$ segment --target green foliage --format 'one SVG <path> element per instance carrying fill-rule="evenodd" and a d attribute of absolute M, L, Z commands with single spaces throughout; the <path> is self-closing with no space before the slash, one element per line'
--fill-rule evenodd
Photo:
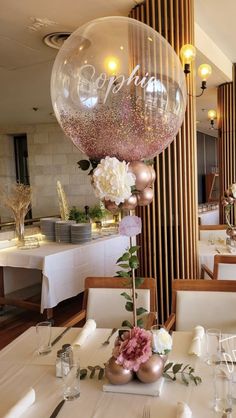
<path fill-rule="evenodd" d="M 87 223 L 89 221 L 85 213 L 81 210 L 80 210 L 74 206 L 73 206 L 70 211 L 69 218 L 71 220 L 75 220 L 77 224 L 78 223 Z"/>
<path fill-rule="evenodd" d="M 132 288 L 132 270 L 136 270 L 139 266 L 139 260 L 137 254 L 137 252 L 140 247 L 138 246 L 132 246 L 117 260 L 116 264 L 123 270 L 118 270 L 116 273 L 116 277 L 130 278 L 130 280 L 127 287 Z M 125 309 L 129 312 L 133 312 L 133 303 L 132 298 L 126 291 L 120 294 L 125 298 L 126 302 L 125 305 Z M 147 310 L 139 306 L 136 310 L 137 317 L 143 315 Z M 137 277 L 135 279 L 135 286 L 136 288 L 140 287 L 144 280 L 143 278 Z M 137 318 L 137 324 L 139 327 L 143 327 L 143 322 L 142 318 Z M 127 327 L 132 328 L 132 326 L 129 321 L 125 320 L 127 321 L 123 321 L 122 325 Z M 135 296 L 137 299 L 137 292 Z"/>
<path fill-rule="evenodd" d="M 79 209 L 75 206 L 72 207 L 70 211 L 69 218 L 71 220 L 75 220 L 77 224 L 78 223 L 84 223 L 89 222 L 89 219 L 92 219 L 94 221 L 99 221 L 105 217 L 107 213 L 108 212 L 104 209 L 100 208 L 100 206 L 98 205 L 94 205 L 96 206 L 90 207 L 88 213 L 88 217 L 85 213 L 85 212 Z"/>
<path fill-rule="evenodd" d="M 202 380 L 199 376 L 195 376 L 194 373 L 194 368 L 193 368 L 188 364 L 184 366 L 182 363 L 178 364 L 178 363 L 175 364 L 172 362 L 169 363 L 164 366 L 163 377 L 167 378 L 169 380 L 176 381 L 177 377 L 177 374 L 180 374 L 181 379 L 184 384 L 188 386 L 191 381 L 196 385 L 201 384 Z"/>
<path fill-rule="evenodd" d="M 98 365 L 94 366 L 89 366 L 80 370 L 80 379 L 82 380 L 86 378 L 89 372 L 90 372 L 89 378 L 92 379 L 95 377 L 97 371 L 98 371 L 97 378 L 98 376 L 98 380 L 100 380 L 103 378 L 105 369 L 102 367 Z"/>
<path fill-rule="evenodd" d="M 89 208 L 89 212 L 88 213 L 90 218 L 94 221 L 98 221 L 102 220 L 106 216 L 108 212 L 104 209 L 103 209 L 98 205 L 92 206 L 94 207 Z"/>

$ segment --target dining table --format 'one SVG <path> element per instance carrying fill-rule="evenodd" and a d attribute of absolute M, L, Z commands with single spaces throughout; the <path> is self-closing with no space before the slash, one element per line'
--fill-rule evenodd
<path fill-rule="evenodd" d="M 201 376 L 202 382 L 197 386 L 191 381 L 187 387 L 181 380 L 181 376 L 177 377 L 177 381 L 164 380 L 160 397 L 121 393 L 117 393 L 114 384 L 114 392 L 103 392 L 103 386 L 106 382 L 105 378 L 99 380 L 96 376 L 92 379 L 88 377 L 81 381 L 81 390 L 80 397 L 72 401 L 66 401 L 59 413 L 58 418 L 139 418 L 143 418 L 143 411 L 146 406 L 150 411 L 150 418 L 176 418 L 177 402 L 186 402 L 191 409 L 193 418 L 203 418 L 222 417 L 214 412 L 213 403 L 214 394 L 213 375 L 213 366 L 206 365 L 205 358 L 205 340 L 203 339 L 201 356 L 189 355 L 188 352 L 193 336 L 192 332 L 173 332 L 173 349 L 169 354 L 167 362 L 181 363 L 185 365 L 190 364 L 195 370 L 195 375 Z M 77 328 L 71 328 L 64 335 L 53 347 L 52 351 L 47 355 L 39 356 L 36 351 L 36 334 L 35 327 L 31 327 L 8 345 L 0 353 L 0 391 L 1 395 L 0 410 L 0 416 L 3 417 L 22 395 L 26 391 L 33 387 L 36 397 L 35 402 L 24 412 L 24 418 L 49 418 L 56 406 L 63 398 L 63 390 L 62 379 L 56 377 L 55 366 L 57 350 L 61 348 L 62 344 L 68 343 L 73 344 L 81 330 Z M 114 343 L 117 333 L 112 336 L 110 344 L 102 345 L 112 330 L 108 329 L 96 329 L 77 350 L 81 368 L 98 365 L 103 366 L 111 356 Z M 62 332 L 64 328 L 52 327 L 52 337 L 54 338 Z M 236 404 L 230 417 L 236 418 Z"/>
<path fill-rule="evenodd" d="M 201 271 L 201 265 L 205 265 L 212 271 L 213 271 L 214 265 L 214 259 L 215 255 L 236 255 L 231 253 L 230 253 L 225 243 L 222 243 L 219 239 L 218 243 L 217 241 L 212 241 L 212 244 L 209 239 L 209 241 L 204 240 L 200 240 L 199 242 L 198 240 L 198 251 L 199 267 L 199 271 Z M 235 276 L 235 265 L 233 264 L 231 265 L 227 265 L 227 277 L 224 278 L 226 279 L 230 279 Z M 210 277 L 205 274 L 204 278 L 208 278 Z"/>

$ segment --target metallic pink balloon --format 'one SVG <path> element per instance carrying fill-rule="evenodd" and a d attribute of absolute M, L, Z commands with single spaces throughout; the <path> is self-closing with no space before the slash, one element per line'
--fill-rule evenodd
<path fill-rule="evenodd" d="M 116 203 L 109 200 L 104 200 L 103 202 L 106 209 L 112 213 L 115 214 L 119 213 L 119 208 L 116 204 Z"/>
<path fill-rule="evenodd" d="M 157 354 L 153 354 L 146 362 L 140 365 L 139 369 L 136 373 L 137 376 L 140 381 L 144 383 L 152 383 L 158 380 L 162 375 L 164 367 L 164 362 L 162 358 Z"/>
<path fill-rule="evenodd" d="M 152 28 L 137 20 L 126 17 L 119 16 L 100 18 L 87 23 L 75 31 L 64 43 L 58 53 L 53 67 L 51 81 L 51 94 L 54 111 L 57 119 L 65 133 L 81 151 L 85 153 L 91 158 L 101 159 L 106 156 L 114 156 L 121 160 L 132 161 L 137 161 L 154 156 L 163 151 L 175 137 L 183 121 L 186 104 L 186 85 L 185 78 L 179 58 L 166 39 Z"/>
<path fill-rule="evenodd" d="M 153 199 L 154 193 L 153 194 L 153 189 L 149 187 L 148 187 L 143 190 L 144 191 L 139 192 L 137 196 L 138 202 L 138 206 L 145 206 L 151 203 Z"/>
<path fill-rule="evenodd" d="M 105 375 L 110 382 L 111 383 L 115 385 L 125 384 L 129 382 L 133 379 L 133 372 L 116 363 L 116 359 L 113 357 L 111 357 L 105 366 Z"/>
<path fill-rule="evenodd" d="M 125 200 L 125 202 L 121 205 L 122 209 L 130 210 L 134 210 L 137 205 L 138 201 L 137 203 L 137 196 L 135 195 L 131 195 L 129 199 Z"/>
<path fill-rule="evenodd" d="M 152 175 L 150 170 L 148 166 L 144 163 L 140 161 L 133 161 L 129 163 L 128 171 L 132 172 L 135 176 L 136 177 L 135 186 L 138 191 L 141 191 L 145 189 L 152 181 Z"/>
<path fill-rule="evenodd" d="M 148 167 L 150 171 L 151 175 L 151 184 L 153 184 L 155 182 L 156 178 L 156 173 L 154 169 L 150 164 Z"/>

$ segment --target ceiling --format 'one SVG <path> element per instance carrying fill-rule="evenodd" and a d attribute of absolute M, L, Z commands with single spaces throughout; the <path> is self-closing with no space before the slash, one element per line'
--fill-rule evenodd
<path fill-rule="evenodd" d="M 52 67 L 57 51 L 45 45 L 42 40 L 45 35 L 52 32 L 63 31 L 71 32 L 86 22 L 102 16 L 119 15 L 127 16 L 132 7 L 142 0 L 75 0 L 43 0 L 39 1 L 25 0 L 0 0 L 1 13 L 0 22 L 0 126 L 43 123 L 55 121 L 51 104 L 50 93 L 50 79 Z M 220 0 L 195 0 L 196 20 L 229 57 L 232 61 L 236 61 L 236 50 L 233 37 L 236 26 L 233 21 L 236 11 L 236 0 L 227 0 L 227 9 L 223 10 L 225 4 Z M 197 129 L 215 136 L 218 132 L 209 130 L 209 123 L 207 119 L 207 109 L 216 107 L 216 86 L 226 81 L 221 72 L 213 65 L 213 74 L 208 83 L 208 88 L 202 97 L 197 99 Z M 196 67 L 208 59 L 198 53 Z M 197 93 L 199 93 L 201 81 L 197 77 L 196 84 Z"/>

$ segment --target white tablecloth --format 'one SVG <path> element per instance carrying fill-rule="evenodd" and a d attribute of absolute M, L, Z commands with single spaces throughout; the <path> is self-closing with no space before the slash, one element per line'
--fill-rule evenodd
<path fill-rule="evenodd" d="M 205 241 L 199 241 L 198 244 L 199 266 L 199 270 L 201 270 L 201 265 L 204 264 L 213 272 L 214 262 L 214 256 L 218 254 L 227 255 L 231 255 L 227 249 L 226 245 L 216 244 L 211 245 L 211 244 Z M 219 277 L 220 279 L 222 274 L 224 276 L 224 279 L 235 279 L 236 281 L 236 267 L 233 263 L 232 265 L 228 264 L 224 265 L 220 266 L 219 271 Z M 209 279 L 209 275 L 205 274 L 205 278 Z"/>
<path fill-rule="evenodd" d="M 200 219 L 200 224 L 203 225 L 218 225 L 219 223 L 219 209 L 215 209 L 217 210 L 213 210 L 199 213 L 198 216 Z"/>
<path fill-rule="evenodd" d="M 196 387 L 192 382 L 189 386 L 183 385 L 179 380 L 175 382 L 165 381 L 160 398 L 155 398 L 146 396 L 109 393 L 102 392 L 103 381 L 87 378 L 81 382 L 81 397 L 76 401 L 66 402 L 60 412 L 60 418 L 73 418 L 77 417 L 92 418 L 142 418 L 144 404 L 150 405 L 151 413 L 150 418 L 176 418 L 176 405 L 178 401 L 187 402 L 193 412 L 193 418 L 211 418 L 215 416 L 213 410 L 213 369 L 204 363 L 203 357 L 198 358 L 187 355 L 192 337 L 192 333 L 182 332 L 174 333 L 174 347 L 172 352 L 169 356 L 169 361 L 173 361 L 186 364 L 191 364 L 195 369 L 195 373 L 202 377 L 203 383 Z M 36 394 L 36 402 L 24 413 L 24 418 L 47 418 L 62 398 L 62 384 L 60 379 L 55 377 L 55 368 L 54 364 L 57 351 L 63 343 L 72 342 L 78 333 L 78 329 L 71 329 L 54 347 L 52 353 L 47 356 L 41 357 L 34 355 L 35 345 L 35 328 L 30 329 L 0 352 L 0 365 L 1 369 L 0 384 L 1 401 L 0 406 L 0 416 L 4 415 L 17 398 L 30 387 L 34 387 Z M 115 334 L 110 345 L 104 347 L 101 343 L 109 335 L 109 330 L 97 329 L 87 340 L 80 350 L 80 361 L 81 367 L 92 365 L 102 365 L 110 357 L 115 337 Z M 58 328 L 53 329 L 54 336 L 62 330 Z M 235 407 L 231 418 L 236 418 Z"/>
<path fill-rule="evenodd" d="M 49 243 L 41 243 L 40 247 L 35 249 L 21 250 L 14 247 L 0 250 L 0 266 L 21 267 L 29 269 L 37 269 L 42 270 L 43 277 L 42 282 L 41 305 L 41 313 L 46 308 L 51 308 L 57 305 L 61 301 L 76 295 L 84 290 L 84 279 L 89 276 L 113 276 L 118 269 L 116 265 L 117 260 L 129 245 L 129 237 L 121 236 L 116 235 L 99 239 L 80 245 Z"/>

